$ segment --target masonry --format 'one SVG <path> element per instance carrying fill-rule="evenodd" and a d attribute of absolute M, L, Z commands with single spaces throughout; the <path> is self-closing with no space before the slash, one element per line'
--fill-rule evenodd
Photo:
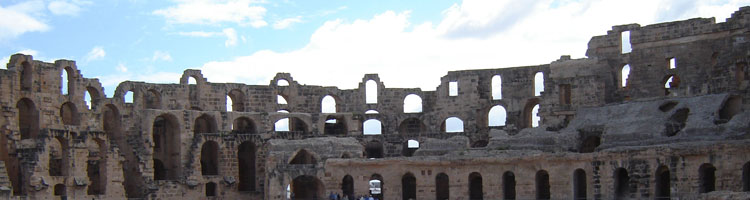
<path fill-rule="evenodd" d="M 112 97 L 106 97 L 99 79 L 84 78 L 73 61 L 61 60 L 49 64 L 21 54 L 12 55 L 5 70 L 0 70 L 0 112 L 0 195 L 8 199 L 285 199 L 322 199 L 332 192 L 352 196 L 370 194 L 370 182 L 381 182 L 381 199 L 750 199 L 750 97 L 748 90 L 750 83 L 750 7 L 742 7 L 722 24 L 709 17 L 642 26 L 635 24 L 614 26 L 605 34 L 591 38 L 585 58 L 572 59 L 568 55 L 544 65 L 447 72 L 434 92 L 413 88 L 388 88 L 376 74 L 366 74 L 357 88 L 351 90 L 300 84 L 289 73 L 278 73 L 266 86 L 231 83 L 212 83 L 198 70 L 185 70 L 178 84 L 158 84 L 128 81 L 120 83 Z"/>

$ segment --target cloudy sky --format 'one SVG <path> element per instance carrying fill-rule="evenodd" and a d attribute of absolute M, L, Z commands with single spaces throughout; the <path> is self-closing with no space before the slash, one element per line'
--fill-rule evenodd
<path fill-rule="evenodd" d="M 201 69 L 210 82 L 235 82 L 267 85 L 276 72 L 289 72 L 301 84 L 328 85 L 346 89 L 355 88 L 365 73 L 378 73 L 387 87 L 420 88 L 433 91 L 439 83 L 439 78 L 451 70 L 496 68 L 549 63 L 564 54 L 579 58 L 584 56 L 588 40 L 595 35 L 602 35 L 614 25 L 636 23 L 643 25 L 699 17 L 715 17 L 721 23 L 740 7 L 750 5 L 750 0 L 643 0 L 621 1 L 591 0 L 536 0 L 522 1 L 500 0 L 430 0 L 414 1 L 380 0 L 347 1 L 337 0 L 316 1 L 268 0 L 174 0 L 168 1 L 122 0 L 97 1 L 89 0 L 0 0 L 0 55 L 6 63 L 11 54 L 19 52 L 33 55 L 36 59 L 51 62 L 57 59 L 74 59 L 84 76 L 100 78 L 109 98 L 120 81 L 131 80 L 164 83 L 177 83 L 184 69 Z"/>

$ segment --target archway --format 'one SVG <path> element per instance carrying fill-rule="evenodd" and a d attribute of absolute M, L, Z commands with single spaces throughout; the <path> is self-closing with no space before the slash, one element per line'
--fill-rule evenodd
<path fill-rule="evenodd" d="M 253 134 L 257 133 L 255 123 L 254 125 L 253 121 L 246 117 L 239 117 L 233 121 L 232 130 L 233 133 L 238 134 Z"/>
<path fill-rule="evenodd" d="M 323 199 L 325 196 L 324 192 L 325 188 L 323 184 L 320 180 L 313 176 L 306 175 L 302 175 L 293 179 L 291 186 L 291 190 L 293 194 L 293 199 L 304 199 L 302 200 L 311 199 Z"/>
<path fill-rule="evenodd" d="M 16 107 L 18 111 L 18 118 L 19 131 L 22 139 L 29 139 L 36 138 L 39 131 L 39 116 L 38 111 L 33 103 L 34 102 L 27 98 L 23 98 L 17 102 Z"/>
<path fill-rule="evenodd" d="M 477 172 L 472 172 L 469 176 L 469 198 L 472 200 L 479 200 L 483 199 L 483 183 L 481 174 Z"/>
<path fill-rule="evenodd" d="M 655 199 L 660 199 L 667 200 L 671 199 L 670 178 L 670 172 L 668 168 L 668 167 L 662 165 L 656 170 L 655 177 Z"/>
<path fill-rule="evenodd" d="M 219 159 L 219 146 L 217 142 L 213 141 L 207 141 L 203 143 L 201 150 L 200 162 L 201 166 L 201 174 L 205 176 L 208 175 L 218 175 Z"/>
<path fill-rule="evenodd" d="M 180 168 L 181 164 L 180 157 L 181 159 L 181 150 L 182 146 L 181 144 L 180 129 L 177 122 L 177 118 L 170 114 L 162 114 L 154 119 L 152 130 L 152 135 L 154 144 L 153 149 L 153 155 L 155 171 L 155 180 L 176 180 L 181 172 Z M 161 167 L 161 170 L 156 170 L 156 167 Z"/>
<path fill-rule="evenodd" d="M 215 119 L 209 115 L 205 114 L 204 114 L 196 118 L 193 129 L 195 135 L 198 135 L 202 133 L 215 133 L 217 132 L 216 123 Z"/>
<path fill-rule="evenodd" d="M 67 103 L 62 104 L 60 110 L 60 116 L 64 125 L 78 125 L 80 124 L 79 115 L 75 105 L 74 104 L 70 102 L 65 102 Z"/>
<path fill-rule="evenodd" d="M 443 173 L 438 173 L 435 179 L 436 185 L 435 184 L 436 190 L 435 189 L 436 194 L 436 199 L 439 200 L 448 200 L 450 197 L 449 177 L 447 174 Z"/>
<path fill-rule="evenodd" d="M 325 118 L 327 119 L 326 120 L 324 126 L 324 134 L 327 135 L 347 135 L 348 129 L 347 130 L 347 125 L 344 117 L 342 116 L 336 116 L 330 115 Z"/>
<path fill-rule="evenodd" d="M 354 182 L 352 176 L 348 175 L 346 175 L 342 180 L 341 191 L 342 189 L 343 195 L 347 196 L 351 198 L 354 198 Z"/>
<path fill-rule="evenodd" d="M 417 186 L 416 179 L 413 174 L 409 173 L 406 173 L 402 178 L 402 199 L 405 200 L 416 200 L 417 198 Z"/>
<path fill-rule="evenodd" d="M 700 182 L 699 186 L 699 192 L 702 193 L 706 193 L 710 192 L 715 191 L 715 180 L 716 182 L 715 173 L 716 169 L 713 165 L 708 163 L 705 163 L 700 166 L 699 171 L 699 178 Z"/>
<path fill-rule="evenodd" d="M 315 157 L 309 152 L 305 149 L 302 149 L 298 151 L 293 158 L 293 159 L 288 163 L 292 165 L 301 164 L 309 164 L 313 165 L 317 163 L 317 161 Z"/>
<path fill-rule="evenodd" d="M 543 170 L 539 170 L 536 174 L 536 199 L 550 199 L 551 196 L 550 191 L 549 175 L 547 171 Z"/>
<path fill-rule="evenodd" d="M 618 168 L 615 172 L 615 179 L 614 183 L 615 195 L 615 199 L 626 199 L 629 194 L 629 182 L 630 182 L 628 173 L 626 169 L 622 168 Z"/>
<path fill-rule="evenodd" d="M 508 200 L 512 200 L 516 199 L 516 182 L 514 173 L 509 171 L 506 171 L 503 175 L 502 181 L 503 193 L 503 199 Z"/>
<path fill-rule="evenodd" d="M 587 193 L 586 174 L 584 170 L 582 169 L 577 169 L 574 171 L 573 178 L 573 187 L 574 199 L 577 200 L 586 200 L 587 198 Z"/>
<path fill-rule="evenodd" d="M 243 191 L 254 191 L 256 183 L 256 148 L 254 144 L 250 141 L 245 141 L 240 144 L 237 155 L 238 159 L 239 181 L 238 186 L 238 190 Z"/>

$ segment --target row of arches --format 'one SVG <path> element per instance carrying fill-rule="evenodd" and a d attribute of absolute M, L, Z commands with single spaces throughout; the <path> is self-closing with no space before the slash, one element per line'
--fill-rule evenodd
<path fill-rule="evenodd" d="M 39 121 L 40 116 L 39 111 L 34 102 L 27 98 L 21 98 L 16 104 L 16 108 L 18 112 L 17 118 L 21 139 L 29 139 L 36 138 L 39 132 Z M 63 125 L 70 125 L 75 126 L 80 125 L 80 117 L 76 105 L 70 102 L 65 102 L 60 106 L 59 113 L 60 120 Z"/>

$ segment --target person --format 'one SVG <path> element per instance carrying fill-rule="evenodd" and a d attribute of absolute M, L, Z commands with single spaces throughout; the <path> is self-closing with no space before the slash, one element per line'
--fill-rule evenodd
<path fill-rule="evenodd" d="M 329 196 L 329 200 L 338 200 L 336 196 L 333 192 L 330 192 Z"/>

